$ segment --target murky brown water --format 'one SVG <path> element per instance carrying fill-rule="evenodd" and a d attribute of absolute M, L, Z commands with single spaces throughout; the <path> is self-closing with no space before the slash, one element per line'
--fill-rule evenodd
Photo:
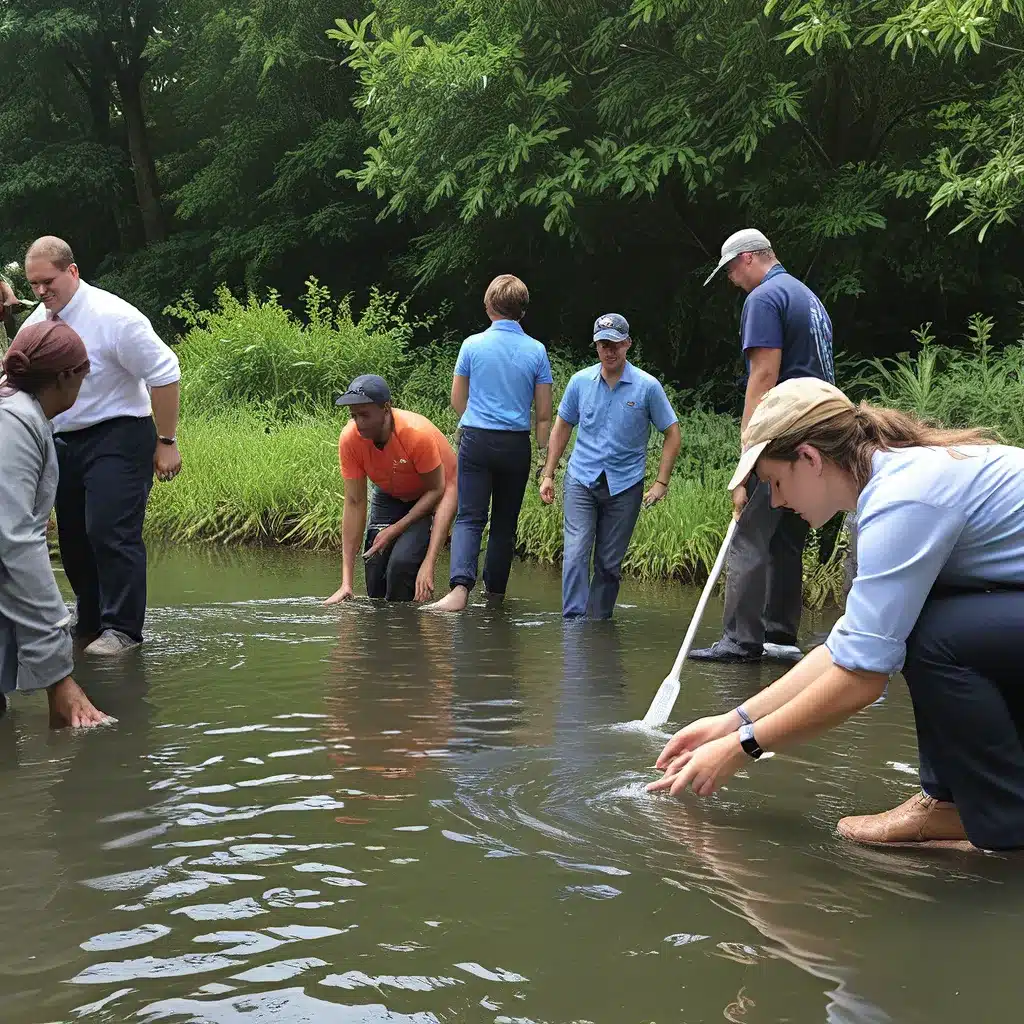
<path fill-rule="evenodd" d="M 173 553 L 153 557 L 151 643 L 140 657 L 80 675 L 102 707 L 121 719 L 110 732 L 48 735 L 41 702 L 22 699 L 1 726 L 0 1020 L 5 1023 L 159 1021 L 235 1024 L 487 1022 L 491 1024 L 693 1024 L 705 1021 L 995 1021 L 1017 1017 L 1024 926 L 1024 883 L 1017 863 L 1006 857 L 872 852 L 841 843 L 831 831 L 841 813 L 882 809 L 914 791 L 915 748 L 906 688 L 896 680 L 887 699 L 823 741 L 757 765 L 713 801 L 650 799 L 642 790 L 661 742 L 609 727 L 641 716 L 671 662 L 697 595 L 674 588 L 625 588 L 615 624 L 562 624 L 556 572 L 516 564 L 513 599 L 500 611 L 478 608 L 459 620 L 363 603 L 325 612 L 316 598 L 335 589 L 334 560 L 281 553 Z M 778 673 L 765 667 L 688 668 L 677 711 L 680 721 L 739 701 Z M 714 639 L 720 615 L 713 607 L 698 639 Z"/>

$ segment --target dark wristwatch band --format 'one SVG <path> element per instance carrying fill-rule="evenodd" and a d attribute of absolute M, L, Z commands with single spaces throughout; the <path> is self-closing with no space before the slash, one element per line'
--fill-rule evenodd
<path fill-rule="evenodd" d="M 739 735 L 742 749 L 752 758 L 757 759 L 761 757 L 764 752 L 757 742 L 754 736 L 754 726 L 751 724 L 744 724 L 739 730 Z"/>
<path fill-rule="evenodd" d="M 168 445 L 172 445 L 176 444 L 176 437 L 168 437 L 162 435 L 158 436 L 158 441 L 163 444 Z"/>

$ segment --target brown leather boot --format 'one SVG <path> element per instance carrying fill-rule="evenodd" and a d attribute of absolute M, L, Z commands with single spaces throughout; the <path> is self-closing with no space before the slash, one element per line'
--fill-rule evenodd
<path fill-rule="evenodd" d="M 838 822 L 837 833 L 844 838 L 862 844 L 893 846 L 928 846 L 961 849 L 975 849 L 968 840 L 958 812 L 953 804 L 943 802 L 920 792 L 895 808 L 881 814 L 845 817 Z"/>

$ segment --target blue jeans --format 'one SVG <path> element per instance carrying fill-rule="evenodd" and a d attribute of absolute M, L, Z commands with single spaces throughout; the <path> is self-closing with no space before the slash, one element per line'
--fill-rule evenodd
<path fill-rule="evenodd" d="M 488 594 L 503 595 L 506 590 L 514 553 L 518 519 L 531 468 L 532 456 L 529 432 L 463 428 L 458 453 L 458 510 L 451 540 L 450 586 L 463 586 L 471 590 L 476 582 L 480 549 L 490 508 L 490 528 L 484 571 L 484 582 Z"/>
<path fill-rule="evenodd" d="M 593 619 L 608 619 L 612 617 L 619 589 L 622 563 L 638 517 L 643 496 L 643 481 L 613 496 L 609 492 L 606 475 L 602 473 L 598 481 L 589 488 L 566 473 L 564 484 L 563 617 L 588 616 Z M 590 579 L 590 560 L 593 552 L 593 580 Z"/>

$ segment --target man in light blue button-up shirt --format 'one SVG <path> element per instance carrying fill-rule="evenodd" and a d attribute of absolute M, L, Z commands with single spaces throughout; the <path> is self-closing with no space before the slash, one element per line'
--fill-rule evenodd
<path fill-rule="evenodd" d="M 554 471 L 575 427 L 579 430 L 567 469 L 564 489 L 563 616 L 611 619 L 619 588 L 622 564 L 642 503 L 650 505 L 664 498 L 681 444 L 679 423 L 661 384 L 655 378 L 630 364 L 625 357 L 631 344 L 628 322 L 619 314 L 605 314 L 594 323 L 594 339 L 601 362 L 575 374 L 569 381 L 559 406 L 540 483 L 541 500 L 549 504 L 554 501 Z M 665 438 L 656 482 L 643 494 L 648 441 L 652 424 Z M 593 553 L 593 579 L 589 574 Z"/>

